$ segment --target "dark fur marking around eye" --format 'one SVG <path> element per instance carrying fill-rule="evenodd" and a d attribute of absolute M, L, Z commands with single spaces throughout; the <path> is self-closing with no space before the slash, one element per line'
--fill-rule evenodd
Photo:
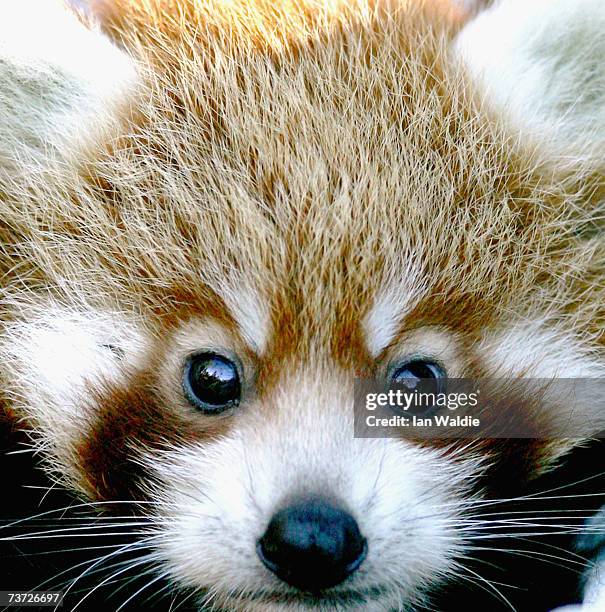
<path fill-rule="evenodd" d="M 159 449 L 174 448 L 196 442 L 214 439 L 225 433 L 229 427 L 229 419 L 215 419 L 189 415 L 159 398 L 154 390 L 154 380 L 141 374 L 124 384 L 91 388 L 88 395 L 92 403 L 91 412 L 97 415 L 84 441 L 78 449 L 79 471 L 84 480 L 83 487 L 94 500 L 136 499 L 145 497 L 140 485 L 151 478 L 149 472 L 141 463 L 141 458 Z"/>

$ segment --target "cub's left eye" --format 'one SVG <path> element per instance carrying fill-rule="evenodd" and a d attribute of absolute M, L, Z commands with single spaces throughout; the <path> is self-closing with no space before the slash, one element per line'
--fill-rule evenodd
<path fill-rule="evenodd" d="M 437 393 L 445 392 L 447 375 L 442 366 L 431 360 L 418 358 L 410 360 L 398 365 L 391 375 L 391 384 L 406 388 L 412 391 L 416 390 L 421 391 Z"/>
<path fill-rule="evenodd" d="M 240 400 L 241 392 L 241 386 L 240 377 L 237 365 L 227 357 L 213 352 L 202 352 L 188 357 L 184 372 L 183 385 L 185 394 L 189 402 L 196 408 L 207 414 L 216 414 L 238 405 Z"/>

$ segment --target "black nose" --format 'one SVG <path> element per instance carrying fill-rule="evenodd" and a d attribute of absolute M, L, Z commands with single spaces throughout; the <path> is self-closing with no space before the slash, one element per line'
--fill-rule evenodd
<path fill-rule="evenodd" d="M 264 565 L 281 579 L 291 585 L 305 591 L 315 592 L 337 585 L 359 568 L 367 553 L 367 545 L 354 518 L 346 512 L 319 499 L 307 499 L 299 502 L 277 512 L 273 517 L 265 533 L 258 543 L 257 551 Z"/>

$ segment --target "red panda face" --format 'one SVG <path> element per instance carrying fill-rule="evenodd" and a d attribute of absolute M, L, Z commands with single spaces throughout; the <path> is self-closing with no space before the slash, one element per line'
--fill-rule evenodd
<path fill-rule="evenodd" d="M 63 485 L 92 502 L 140 501 L 151 526 L 145 534 L 161 574 L 199 596 L 199 602 L 229 610 L 412 610 L 429 604 L 431 593 L 445 582 L 465 576 L 473 513 L 498 482 L 489 480 L 492 468 L 504 463 L 518 486 L 552 467 L 574 442 L 539 440 L 508 444 L 356 438 L 353 434 L 353 381 L 362 375 L 387 385 L 394 372 L 418 370 L 436 378 L 598 376 L 603 374 L 603 246 L 596 238 L 595 200 L 602 191 L 602 170 L 586 156 L 563 167 L 542 151 L 540 143 L 522 143 L 484 100 L 453 49 L 459 24 L 430 7 L 298 7 L 276 14 L 260 2 L 255 19 L 195 3 L 184 2 L 175 22 L 161 1 L 145 8 L 131 6 L 108 22 L 139 61 L 137 84 L 98 132 L 79 136 L 77 147 L 3 188 L 8 193 L 0 233 L 7 240 L 0 267 L 7 279 L 0 335 L 1 372 L 11 409 L 28 424 L 48 470 Z M 553 406 L 522 396 L 510 416 L 537 429 L 553 415 Z M 557 406 L 561 417 L 594 418 L 593 405 Z M 463 49 L 467 29 L 457 39 Z"/>
<path fill-rule="evenodd" d="M 47 439 L 64 475 L 90 499 L 111 502 L 132 498 L 151 503 L 150 537 L 160 566 L 176 584 L 197 589 L 229 609 L 280 609 L 288 604 L 304 609 L 355 605 L 388 610 L 402 597 L 411 602 L 423 602 L 426 591 L 457 570 L 465 539 L 457 532 L 453 518 L 464 514 L 466 495 L 481 466 L 480 454 L 430 448 L 399 440 L 369 440 L 353 438 L 352 379 L 354 373 L 319 351 L 304 365 L 285 355 L 279 372 L 268 373 L 263 358 L 251 351 L 233 330 L 217 322 L 193 318 L 148 344 L 135 338 L 135 327 L 127 329 L 130 348 L 120 342 L 118 326 L 103 330 L 107 335 L 94 348 L 97 370 L 87 372 L 76 386 L 77 368 L 65 369 L 72 351 L 76 362 L 95 331 L 101 335 L 100 321 L 87 320 L 85 332 L 76 321 L 63 321 L 53 337 L 47 323 L 44 337 L 32 337 L 28 343 L 36 362 L 31 371 L 40 371 L 35 387 L 43 389 L 39 418 L 45 428 L 65 431 L 65 439 Z M 307 529 L 311 537 L 331 537 L 320 553 L 309 553 L 298 539 L 298 529 Z M 61 359 L 63 380 L 52 379 L 51 361 Z M 135 364 L 137 348 L 143 352 L 146 363 Z M 438 347 L 438 333 L 429 336 Z M 418 341 L 405 350 L 423 347 Z M 57 311 L 52 324 L 60 325 Z M 215 379 L 224 381 L 220 391 Z"/>

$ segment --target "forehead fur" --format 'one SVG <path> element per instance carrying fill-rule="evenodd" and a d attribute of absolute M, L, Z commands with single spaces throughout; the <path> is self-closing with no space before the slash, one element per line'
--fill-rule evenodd
<path fill-rule="evenodd" d="M 14 246 L 0 262 L 4 270 L 15 270 L 15 260 L 25 262 L 18 275 L 30 277 L 30 286 L 63 287 L 165 317 L 194 310 L 230 322 L 229 305 L 241 290 L 249 302 L 260 305 L 269 340 L 256 342 L 273 355 L 295 354 L 300 360 L 320 349 L 347 363 L 369 360 L 362 325 L 378 297 L 403 287 L 415 297 L 396 324 L 404 327 L 432 324 L 469 329 L 500 317 L 537 308 L 574 319 L 580 332 L 597 333 L 603 326 L 603 283 L 587 283 L 599 273 L 604 255 L 588 210 L 602 186 L 602 172 L 586 166 L 560 172 L 542 165 L 534 152 L 513 141 L 475 99 L 461 67 L 450 61 L 449 44 L 458 27 L 456 17 L 430 3 L 318 2 L 127 2 L 107 19 L 108 29 L 140 59 L 143 82 L 122 119 L 122 134 L 96 143 L 76 167 L 50 167 L 47 181 L 33 175 L 26 185 L 7 184 L 7 212 L 0 230 Z"/>

